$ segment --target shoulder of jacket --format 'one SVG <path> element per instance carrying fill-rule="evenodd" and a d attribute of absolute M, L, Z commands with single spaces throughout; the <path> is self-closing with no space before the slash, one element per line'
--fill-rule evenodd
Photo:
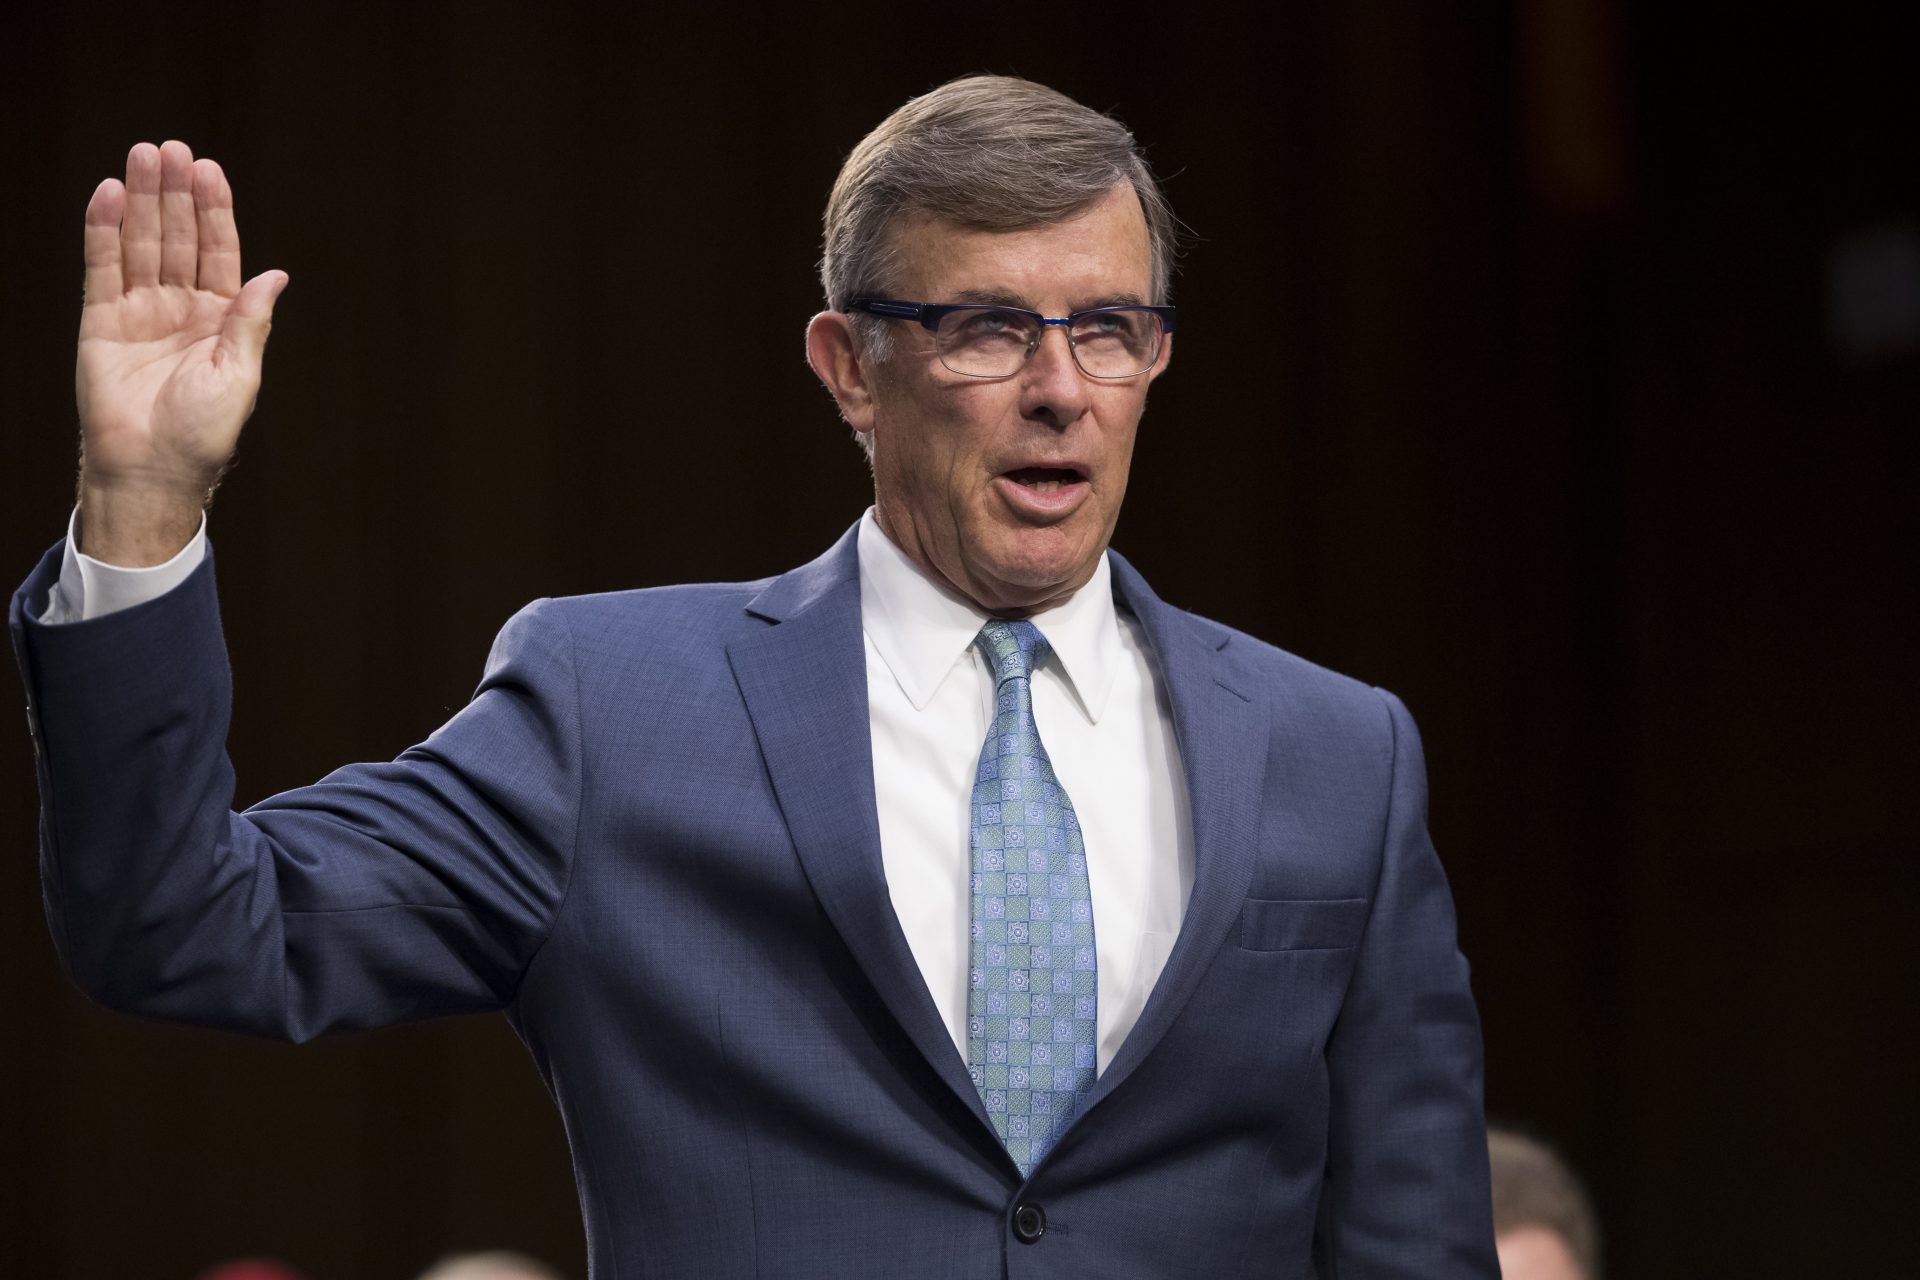
<path fill-rule="evenodd" d="M 1201 615 L 1179 610 L 1184 620 L 1213 638 L 1222 655 L 1267 693 L 1282 721 L 1299 725 L 1305 720 L 1367 737 L 1380 736 L 1390 741 L 1395 733 L 1389 704 L 1396 700 L 1387 691 L 1313 661 L 1236 628 Z"/>

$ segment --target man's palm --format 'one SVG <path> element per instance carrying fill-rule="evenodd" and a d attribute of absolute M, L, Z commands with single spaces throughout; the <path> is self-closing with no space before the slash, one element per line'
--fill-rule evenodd
<path fill-rule="evenodd" d="M 185 144 L 170 141 L 161 149 L 142 143 L 129 154 L 126 184 L 110 179 L 98 186 L 86 216 L 87 297 L 81 323 L 76 387 L 83 437 L 83 493 L 130 489 L 198 503 L 226 464 L 255 398 L 272 304 L 287 280 L 283 272 L 268 272 L 243 285 L 231 194 L 219 165 L 209 160 L 195 161 Z"/>

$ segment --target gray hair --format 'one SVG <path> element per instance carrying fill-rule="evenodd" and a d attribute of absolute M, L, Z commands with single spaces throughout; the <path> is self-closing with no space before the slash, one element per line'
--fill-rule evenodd
<path fill-rule="evenodd" d="M 1494 1227 L 1497 1235 L 1527 1227 L 1539 1227 L 1556 1233 L 1566 1245 L 1584 1280 L 1601 1280 L 1600 1226 L 1589 1196 L 1572 1169 L 1546 1144 L 1510 1129 L 1493 1126 L 1488 1133 Z"/>
<path fill-rule="evenodd" d="M 1123 183 L 1133 188 L 1145 217 L 1150 243 L 1152 304 L 1168 303 L 1177 244 L 1177 222 L 1132 134 L 1118 121 L 1038 83 L 1006 76 L 976 75 L 953 80 L 899 107 L 852 150 L 841 169 L 826 207 L 820 276 L 828 308 L 842 311 L 858 296 L 887 296 L 896 258 L 892 230 L 902 215 L 930 214 L 970 230 L 1015 231 L 1061 222 L 1081 213 Z M 854 312 L 848 319 L 868 350 L 883 360 L 889 352 L 888 321 Z"/>

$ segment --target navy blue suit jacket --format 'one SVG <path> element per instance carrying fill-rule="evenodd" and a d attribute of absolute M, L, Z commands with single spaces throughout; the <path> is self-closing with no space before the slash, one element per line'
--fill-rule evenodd
<path fill-rule="evenodd" d="M 231 692 L 210 561 L 176 592 L 125 612 L 59 628 L 36 624 L 60 562 L 57 546 L 15 597 L 10 618 L 38 739 L 46 911 L 66 971 L 100 1003 L 149 1016 L 289 1038 L 447 1014 L 503 1009 L 530 1048 L 566 1119 L 596 1276 L 1178 1277 L 1494 1277 L 1482 1116 L 1480 1038 L 1446 884 L 1425 830 L 1425 772 L 1414 726 L 1398 700 L 1161 602 L 1116 554 L 1115 596 L 1141 622 L 1165 678 L 1190 791 L 1197 878 L 1176 946 L 1139 1020 L 1071 1128 L 1025 1183 L 998 1143 L 898 926 L 882 869 L 871 764 L 855 540 L 851 532 L 812 564 L 762 583 L 684 586 L 534 603 L 502 630 L 472 704 L 395 762 L 353 766 L 237 814 L 225 745 Z M 1045 1215 L 1037 1240 L 1014 1230 L 1020 1204 Z"/>

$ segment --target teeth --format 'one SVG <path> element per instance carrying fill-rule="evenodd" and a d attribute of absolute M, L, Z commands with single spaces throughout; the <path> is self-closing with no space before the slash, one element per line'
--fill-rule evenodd
<path fill-rule="evenodd" d="M 1028 486 L 1038 492 L 1053 492 L 1059 489 L 1061 481 L 1052 479 L 1037 481 Z"/>

